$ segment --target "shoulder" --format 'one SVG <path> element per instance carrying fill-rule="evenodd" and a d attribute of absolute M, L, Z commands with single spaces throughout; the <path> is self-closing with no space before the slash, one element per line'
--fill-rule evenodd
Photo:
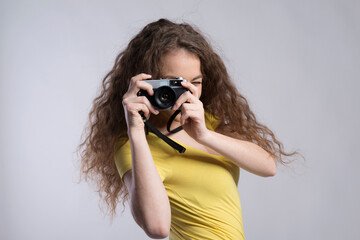
<path fill-rule="evenodd" d="M 220 123 L 220 119 L 213 114 L 209 111 L 205 111 L 205 123 L 207 128 L 213 131 L 218 127 Z"/>
<path fill-rule="evenodd" d="M 230 125 L 226 124 L 221 124 L 221 120 L 220 118 L 209 111 L 205 111 L 205 121 L 206 125 L 209 130 L 215 131 L 221 134 L 231 137 L 239 139 L 245 140 L 244 136 L 241 135 L 237 132 L 232 129 Z"/>
<path fill-rule="evenodd" d="M 124 144 L 122 141 L 122 144 L 116 144 L 114 155 L 114 158 L 115 164 L 119 173 L 121 177 L 122 178 L 127 171 L 131 169 L 132 165 L 131 158 L 131 149 L 129 140 L 127 140 Z"/>
<path fill-rule="evenodd" d="M 122 139 L 122 140 L 115 143 L 114 152 L 117 157 L 125 155 L 131 154 L 130 143 L 129 139 L 127 137 L 126 139 Z"/>

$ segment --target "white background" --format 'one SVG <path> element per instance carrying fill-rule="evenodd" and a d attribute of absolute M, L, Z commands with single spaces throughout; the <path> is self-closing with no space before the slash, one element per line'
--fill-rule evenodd
<path fill-rule="evenodd" d="M 136 224 L 127 210 L 110 225 L 109 219 L 102 216 L 97 204 L 98 194 L 85 183 L 78 184 L 75 150 L 80 141 L 80 136 L 93 100 L 97 94 L 102 79 L 111 68 L 116 55 L 124 48 L 129 40 L 149 22 L 165 17 L 178 22 L 186 21 L 199 27 L 223 58 L 239 90 L 248 100 L 259 121 L 267 125 L 283 143 L 287 151 L 300 150 L 307 160 L 305 164 L 294 164 L 292 168 L 280 168 L 274 178 L 262 178 L 242 171 L 238 188 L 242 203 L 245 235 L 247 239 L 293 240 L 308 239 L 356 239 L 360 234 L 359 154 L 360 91 L 360 1 L 281 0 L 277 1 L 106 1 L 2 1 L 0 3 L 0 219 L 0 239 L 9 240 L 70 239 L 148 239 Z"/>

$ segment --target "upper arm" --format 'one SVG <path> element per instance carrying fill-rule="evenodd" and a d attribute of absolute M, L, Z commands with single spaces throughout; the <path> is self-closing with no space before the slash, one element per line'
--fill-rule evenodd
<path fill-rule="evenodd" d="M 132 178 L 132 169 L 130 169 L 124 174 L 123 179 L 124 182 L 126 187 L 129 194 L 130 200 L 130 206 L 132 206 L 131 198 L 131 194 Z M 132 207 L 130 207 L 131 212 L 134 219 L 137 224 L 141 227 L 142 227 L 141 223 L 137 220 L 136 216 Z"/>
<path fill-rule="evenodd" d="M 222 135 L 226 135 L 226 136 L 238 139 L 245 140 L 243 136 L 242 136 L 238 133 L 231 130 L 230 126 L 226 125 L 223 125 L 219 126 L 219 127 L 215 129 L 215 132 L 222 134 Z"/>
<path fill-rule="evenodd" d="M 124 182 L 127 189 L 130 195 L 130 192 L 132 184 L 132 171 L 131 169 L 129 170 L 124 174 L 123 179 Z"/>

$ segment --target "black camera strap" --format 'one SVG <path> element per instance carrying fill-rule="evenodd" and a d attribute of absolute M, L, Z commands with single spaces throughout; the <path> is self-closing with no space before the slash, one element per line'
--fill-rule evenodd
<path fill-rule="evenodd" d="M 172 130 L 170 130 L 171 125 L 176 116 L 182 111 L 178 109 L 178 110 L 175 111 L 169 119 L 168 123 L 167 124 L 167 131 L 170 133 L 176 133 L 183 129 L 182 126 L 180 126 Z"/>
<path fill-rule="evenodd" d="M 147 135 L 150 128 L 151 133 L 152 132 L 160 138 L 169 145 L 180 153 L 184 153 L 186 150 L 187 149 L 174 141 L 163 134 L 148 121 L 144 115 L 145 114 L 141 111 L 140 110 L 140 115 L 141 115 L 145 125 L 145 131 Z M 182 128 L 181 126 L 171 131 L 169 131 L 170 129 L 171 124 L 174 119 L 180 112 L 180 110 L 178 110 L 174 112 L 174 113 L 170 118 L 168 123 L 167 126 L 168 131 L 171 133 L 175 133 L 181 130 Z"/>

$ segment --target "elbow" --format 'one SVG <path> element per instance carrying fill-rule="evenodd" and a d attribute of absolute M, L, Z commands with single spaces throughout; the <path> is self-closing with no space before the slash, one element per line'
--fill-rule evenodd
<path fill-rule="evenodd" d="M 277 168 L 275 160 L 270 162 L 272 163 L 270 164 L 269 164 L 265 177 L 271 177 L 275 176 L 277 172 Z"/>
<path fill-rule="evenodd" d="M 147 236 L 153 239 L 161 239 L 165 238 L 169 236 L 171 219 L 171 214 L 170 205 L 168 208 L 168 212 L 167 209 L 163 210 L 165 211 L 160 213 L 156 211 L 147 211 L 143 212 L 141 208 L 137 207 L 134 208 L 134 207 L 133 203 L 131 206 L 132 214 L 136 223 L 141 227 Z"/>
<path fill-rule="evenodd" d="M 166 224 L 162 225 L 148 226 L 144 227 L 145 234 L 146 233 L 150 238 L 155 239 L 161 239 L 165 238 L 169 236 L 170 227 L 167 225 Z"/>
<path fill-rule="evenodd" d="M 135 222 L 143 229 L 147 236 L 148 236 L 153 239 L 161 239 L 165 238 L 169 236 L 170 229 L 171 215 L 166 218 L 147 218 L 142 215 L 134 214 L 137 212 L 132 209 L 132 212 Z"/>
<path fill-rule="evenodd" d="M 277 171 L 277 168 L 275 163 L 274 166 L 269 170 L 269 174 L 268 177 L 272 177 L 276 175 Z"/>
<path fill-rule="evenodd" d="M 263 177 L 271 177 L 275 176 L 277 172 L 277 168 L 276 161 L 272 159 L 269 163 L 265 165 L 263 169 L 259 175 Z"/>
<path fill-rule="evenodd" d="M 149 219 L 146 221 L 141 225 L 144 231 L 150 238 L 155 239 L 161 239 L 165 238 L 169 236 L 170 228 L 170 222 L 171 216 L 165 217 L 164 216 L 160 218 L 155 218 Z"/>

